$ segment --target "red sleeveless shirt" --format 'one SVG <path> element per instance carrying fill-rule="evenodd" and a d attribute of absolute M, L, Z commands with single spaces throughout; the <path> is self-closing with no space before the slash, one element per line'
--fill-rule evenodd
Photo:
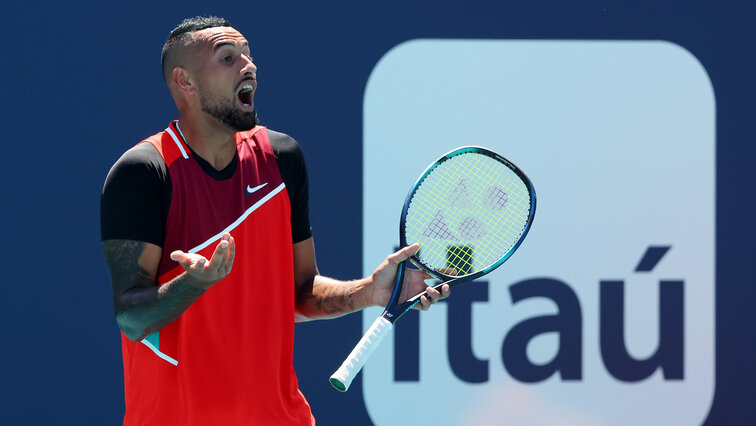
<path fill-rule="evenodd" d="M 160 285 L 183 273 L 183 268 L 168 257 L 175 250 L 200 253 L 209 259 L 224 232 L 230 232 L 236 243 L 236 256 L 231 273 L 195 301 L 177 320 L 137 344 L 122 336 L 126 406 L 125 425 L 310 425 L 315 423 L 308 403 L 300 391 L 293 367 L 294 311 L 294 280 L 289 198 L 264 126 L 258 126 L 247 132 L 236 133 L 238 164 L 232 177 L 219 181 L 207 175 L 196 161 L 173 121 L 166 130 L 142 141 L 154 145 L 167 165 L 172 185 L 172 196 L 165 227 L 165 241 L 158 273 Z"/>

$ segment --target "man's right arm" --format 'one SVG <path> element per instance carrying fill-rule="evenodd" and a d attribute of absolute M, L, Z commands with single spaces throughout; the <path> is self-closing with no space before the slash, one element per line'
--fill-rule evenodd
<path fill-rule="evenodd" d="M 210 261 L 197 254 L 189 254 L 178 251 L 171 253 L 171 258 L 183 266 L 186 271 L 171 281 L 158 286 L 157 275 L 163 252 L 164 222 L 171 196 L 170 177 L 164 161 L 156 149 L 150 143 L 142 143 L 127 151 L 115 164 L 106 178 L 101 199 L 101 222 L 102 244 L 113 290 L 115 318 L 120 328 L 129 339 L 138 341 L 167 325 L 178 317 L 211 286 L 227 275 L 233 262 L 234 242 L 230 235 L 226 235 L 219 243 Z"/>
<path fill-rule="evenodd" d="M 209 288 L 230 273 L 235 253 L 234 239 L 226 233 L 217 246 L 209 262 L 204 256 L 177 251 L 172 253 L 171 258 L 181 264 L 186 271 L 172 280 L 160 286 L 156 285 L 156 275 L 163 248 L 150 243 L 130 240 L 107 240 L 102 243 L 107 266 L 110 272 L 114 298 L 114 310 L 117 323 L 126 337 L 134 341 L 139 341 L 169 324 L 176 319 Z"/>

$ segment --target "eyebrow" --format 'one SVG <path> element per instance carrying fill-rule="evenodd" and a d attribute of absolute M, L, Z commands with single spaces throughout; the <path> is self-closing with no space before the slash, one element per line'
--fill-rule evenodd
<path fill-rule="evenodd" d="M 213 52 L 216 52 L 221 49 L 227 46 L 237 47 L 237 44 L 230 42 L 224 42 L 219 44 L 218 44 L 213 47 Z M 241 45 L 241 48 L 247 47 L 248 48 L 249 47 L 249 43 L 245 43 Z"/>

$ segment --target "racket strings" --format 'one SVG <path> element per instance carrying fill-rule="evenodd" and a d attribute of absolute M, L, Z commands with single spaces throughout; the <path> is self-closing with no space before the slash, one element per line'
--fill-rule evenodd
<path fill-rule="evenodd" d="M 506 165 L 495 159 L 480 153 L 468 152 L 448 159 L 431 170 L 415 190 L 406 215 L 405 234 L 408 242 L 420 242 L 421 248 L 417 256 L 419 260 L 431 268 L 450 275 L 466 275 L 494 265 L 516 244 L 526 225 L 530 211 L 530 191 L 520 177 Z"/>

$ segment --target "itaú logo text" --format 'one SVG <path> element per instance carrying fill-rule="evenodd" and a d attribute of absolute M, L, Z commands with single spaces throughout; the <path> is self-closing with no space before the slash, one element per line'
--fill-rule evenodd
<path fill-rule="evenodd" d="M 500 361 L 512 379 L 525 383 L 541 382 L 557 374 L 563 381 L 579 381 L 583 379 L 583 334 L 584 320 L 580 300 L 569 284 L 557 278 L 537 277 L 514 282 L 508 288 L 513 305 L 535 298 L 546 298 L 558 307 L 558 313 L 524 318 L 509 329 L 501 345 Z M 638 382 L 648 378 L 659 369 L 665 380 L 683 380 L 685 376 L 684 365 L 684 279 L 658 279 L 658 316 L 657 329 L 647 331 L 658 336 L 658 344 L 651 355 L 643 358 L 634 357 L 628 349 L 625 339 L 626 332 L 625 315 L 625 280 L 608 278 L 597 281 L 599 300 L 598 319 L 600 357 L 607 372 L 621 382 Z M 450 369 L 459 380 L 469 383 L 484 383 L 489 381 L 489 363 L 495 360 L 479 358 L 474 354 L 472 340 L 474 303 L 488 303 L 489 281 L 481 280 L 461 287 L 444 301 L 447 305 L 446 325 L 448 362 Z M 395 327 L 394 382 L 420 382 L 419 317 L 410 314 Z M 529 358 L 527 349 L 530 342 L 537 337 L 548 333 L 558 334 L 558 349 L 552 359 L 545 363 L 537 363 Z M 649 246 L 635 267 L 634 274 L 650 273 L 669 251 L 671 246 Z"/>

